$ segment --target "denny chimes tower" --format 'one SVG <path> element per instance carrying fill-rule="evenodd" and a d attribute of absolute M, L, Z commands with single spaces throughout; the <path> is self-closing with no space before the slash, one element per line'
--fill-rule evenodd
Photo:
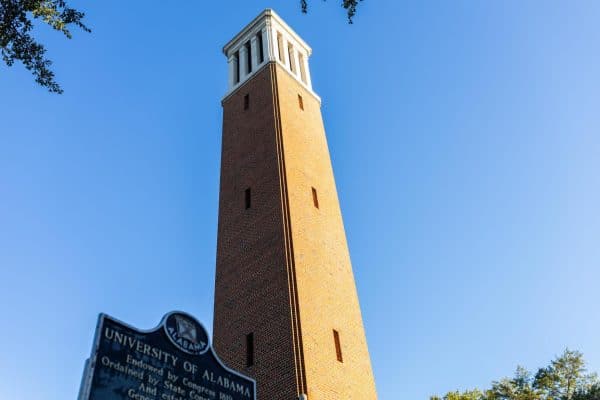
<path fill-rule="evenodd" d="M 226 364 L 256 379 L 258 400 L 377 400 L 375 386 L 320 108 L 320 99 L 312 89 L 309 65 L 310 47 L 272 10 L 266 9 L 223 48 L 229 64 L 229 89 L 223 101 L 223 127 L 214 319 L 214 347 Z"/>

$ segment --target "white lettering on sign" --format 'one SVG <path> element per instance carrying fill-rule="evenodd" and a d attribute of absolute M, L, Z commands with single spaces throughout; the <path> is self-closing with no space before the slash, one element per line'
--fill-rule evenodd
<path fill-rule="evenodd" d="M 108 340 L 114 342 L 137 352 L 156 359 L 162 362 L 171 363 L 174 367 L 176 364 L 178 359 L 179 358 L 158 348 L 154 347 L 142 342 L 135 338 L 123 333 L 118 332 L 106 326 L 104 336 Z"/>

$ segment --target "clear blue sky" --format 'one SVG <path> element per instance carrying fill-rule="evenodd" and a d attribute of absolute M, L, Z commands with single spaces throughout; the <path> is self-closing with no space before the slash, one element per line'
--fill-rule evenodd
<path fill-rule="evenodd" d="M 296 0 L 172 2 L 78 0 L 72 3 L 85 10 L 92 34 L 77 32 L 71 42 L 44 28 L 39 30 L 66 94 L 55 96 L 36 86 L 22 66 L 0 67 L 0 399 L 62 400 L 76 398 L 85 357 L 89 355 L 97 314 L 103 311 L 142 328 L 154 327 L 165 312 L 178 308 L 192 313 L 211 327 L 216 243 L 222 98 L 226 88 L 226 62 L 220 47 L 265 7 L 273 7 L 315 50 L 311 59 L 314 88 L 323 98 L 323 112 L 380 400 L 426 399 L 429 394 L 480 386 L 512 373 L 517 364 L 536 369 L 567 347 L 583 351 L 592 370 L 600 371 L 599 320 L 600 289 L 600 1 L 429 1 L 365 0 L 352 27 L 347 25 L 338 1 L 311 0 L 310 14 L 302 15 Z"/>

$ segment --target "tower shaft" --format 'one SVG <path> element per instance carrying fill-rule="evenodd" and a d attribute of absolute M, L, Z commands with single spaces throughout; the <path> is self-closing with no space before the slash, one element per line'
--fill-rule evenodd
<path fill-rule="evenodd" d="M 292 30 L 271 11 L 267 9 L 224 48 L 230 62 L 230 91 L 223 101 L 223 129 L 214 321 L 214 347 L 226 363 L 256 379 L 258 397 L 262 400 L 293 400 L 304 394 L 311 400 L 357 399 L 376 400 L 376 393 L 358 300 L 320 108 L 320 100 L 311 87 L 307 61 L 311 50 Z"/>

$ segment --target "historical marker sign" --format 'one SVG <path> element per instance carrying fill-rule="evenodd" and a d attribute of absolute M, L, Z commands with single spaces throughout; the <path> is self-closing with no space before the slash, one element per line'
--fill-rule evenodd
<path fill-rule="evenodd" d="M 255 381 L 224 366 L 211 347 L 206 330 L 195 318 L 183 312 L 171 312 L 165 316 L 157 328 L 147 331 L 138 330 L 105 314 L 100 314 L 92 354 L 87 363 L 79 400 L 256 400 Z"/>

